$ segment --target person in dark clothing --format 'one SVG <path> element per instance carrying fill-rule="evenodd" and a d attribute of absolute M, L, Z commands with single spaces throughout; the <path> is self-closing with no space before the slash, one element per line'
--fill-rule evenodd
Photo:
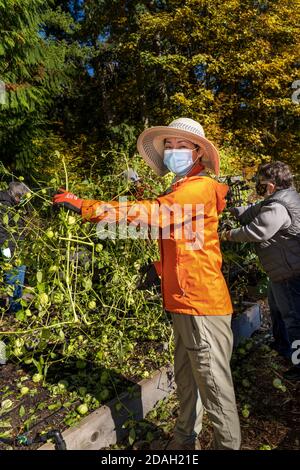
<path fill-rule="evenodd" d="M 221 236 L 223 240 L 238 242 L 254 242 L 257 254 L 270 280 L 268 290 L 268 298 L 272 322 L 274 340 L 273 347 L 281 355 L 292 359 L 294 366 L 285 373 L 285 379 L 300 381 L 300 355 L 299 351 L 300 341 L 300 195 L 294 187 L 292 174 L 288 165 L 278 161 L 262 165 L 259 170 L 256 179 L 256 193 L 264 198 L 260 203 L 246 207 L 238 207 L 231 210 L 234 216 L 239 220 L 243 227 L 224 232 Z"/>
<path fill-rule="evenodd" d="M 19 213 L 18 208 L 19 203 L 26 193 L 30 192 L 29 188 L 22 182 L 10 182 L 8 190 L 0 190 L 0 244 L 2 261 L 9 261 L 14 255 L 17 244 L 24 239 L 24 221 L 22 215 Z M 24 285 L 26 266 L 17 266 L 10 270 L 5 272 L 4 277 L 6 283 L 13 286 L 14 291 L 12 296 L 9 297 L 9 303 L 10 311 L 15 312 L 20 309 L 20 303 L 16 300 L 21 298 L 22 294 L 22 286 Z"/>

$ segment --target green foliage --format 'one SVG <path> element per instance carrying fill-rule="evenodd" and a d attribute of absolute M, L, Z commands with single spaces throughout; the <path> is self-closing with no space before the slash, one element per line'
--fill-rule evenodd
<path fill-rule="evenodd" d="M 6 96 L 5 102 L 0 105 L 1 116 L 0 127 L 1 159 L 18 170 L 33 167 L 37 151 L 35 139 L 45 132 L 46 114 L 53 99 L 62 93 L 68 85 L 70 77 L 75 70 L 73 65 L 67 62 L 67 56 L 68 44 L 62 40 L 58 41 L 53 38 L 47 38 L 44 31 L 48 20 L 52 25 L 55 19 L 67 30 L 72 27 L 72 17 L 63 17 L 50 10 L 51 1 L 47 2 L 40 0 L 27 1 L 0 1 L 0 32 L 1 36 L 0 57 L 0 79 L 5 86 Z"/>
<path fill-rule="evenodd" d="M 94 73 L 82 98 L 89 103 L 89 117 L 84 108 L 80 107 L 93 135 L 102 141 L 119 129 L 115 137 L 119 143 L 118 134 L 122 134 L 122 126 L 128 126 L 136 130 L 132 134 L 132 143 L 143 126 L 165 124 L 175 117 L 186 115 L 201 121 L 210 137 L 218 144 L 239 169 L 256 167 L 260 162 L 273 158 L 286 160 L 296 167 L 298 163 L 299 145 L 299 107 L 292 102 L 292 82 L 298 78 L 299 13 L 288 0 L 270 2 L 231 0 L 227 2 L 206 0 L 191 0 L 184 2 L 177 0 L 165 2 L 147 1 L 122 2 L 98 1 L 86 2 L 82 7 L 80 38 L 92 45 L 90 65 Z M 90 106 L 97 101 L 99 106 Z"/>
<path fill-rule="evenodd" d="M 37 383 L 44 379 L 50 367 L 60 361 L 66 365 L 77 359 L 79 369 L 85 368 L 87 363 L 94 363 L 130 375 L 143 374 L 143 360 L 135 361 L 136 348 L 143 348 L 143 343 L 167 341 L 170 336 L 170 325 L 162 309 L 160 298 L 153 293 L 138 291 L 136 287 L 141 265 L 158 257 L 156 244 L 140 239 L 135 240 L 129 239 L 121 240 L 109 239 L 99 240 L 95 225 L 81 222 L 80 218 L 65 210 L 53 211 L 49 193 L 50 187 L 40 181 L 27 204 L 31 205 L 30 215 L 26 217 L 26 238 L 18 247 L 10 263 L 1 264 L 1 276 L 15 265 L 26 264 L 29 286 L 25 290 L 26 298 L 21 300 L 22 308 L 14 318 L 9 318 L 3 306 L 0 318 L 1 327 L 0 336 L 8 345 L 8 358 L 34 365 L 37 373 L 33 379 Z M 89 180 L 76 177 L 76 172 L 66 170 L 69 157 L 56 151 L 52 156 L 52 165 L 58 170 L 50 182 L 53 189 L 63 185 L 82 197 L 106 200 L 127 194 L 131 199 L 130 189 L 125 179 L 120 176 L 125 164 L 122 154 L 110 154 L 114 161 L 120 161 L 120 166 L 115 166 L 118 173 L 106 178 L 91 175 Z M 168 351 L 155 358 L 157 367 L 163 363 L 168 355 Z M 7 286 L 2 285 L 2 295 L 9 294 Z"/>
<path fill-rule="evenodd" d="M 284 158 L 291 162 L 291 153 L 299 153 L 299 141 L 297 131 L 299 119 L 299 108 L 291 102 L 291 84 L 298 76 L 297 66 L 299 43 L 299 15 L 289 1 L 264 2 L 264 8 L 260 2 L 233 0 L 228 2 L 191 0 L 186 2 L 174 1 L 169 3 L 169 11 L 157 14 L 145 14 L 140 19 L 140 39 L 136 49 L 153 84 L 164 83 L 165 98 L 163 102 L 164 111 L 173 115 L 188 115 L 201 121 L 208 130 L 211 137 L 225 147 L 229 146 L 242 148 L 245 153 L 241 157 L 243 163 L 249 164 L 249 155 L 256 155 L 262 157 Z M 157 120 L 161 115 L 161 94 L 157 107 Z M 166 111 L 166 102 L 170 108 Z"/>

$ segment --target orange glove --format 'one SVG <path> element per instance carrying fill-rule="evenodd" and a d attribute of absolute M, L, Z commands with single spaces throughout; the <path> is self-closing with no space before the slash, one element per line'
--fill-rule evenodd
<path fill-rule="evenodd" d="M 63 189 L 59 189 L 58 193 L 54 195 L 53 200 L 53 204 L 59 206 L 69 209 L 80 214 L 81 214 L 81 211 L 83 200 L 78 198 L 76 195 Z"/>

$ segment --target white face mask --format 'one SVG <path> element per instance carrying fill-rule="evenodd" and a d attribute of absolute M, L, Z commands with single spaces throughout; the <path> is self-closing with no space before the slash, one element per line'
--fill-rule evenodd
<path fill-rule="evenodd" d="M 187 174 L 192 167 L 193 167 L 194 163 L 192 156 L 193 150 L 189 149 L 168 149 L 164 151 L 164 163 L 167 168 L 172 172 L 179 176 L 183 176 Z"/>

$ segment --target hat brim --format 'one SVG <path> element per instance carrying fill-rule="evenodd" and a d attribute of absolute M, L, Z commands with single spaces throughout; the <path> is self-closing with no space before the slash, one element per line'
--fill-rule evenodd
<path fill-rule="evenodd" d="M 157 175 L 162 176 L 170 172 L 163 162 L 164 152 L 164 140 L 169 137 L 182 138 L 200 146 L 204 150 L 204 154 L 202 160 L 203 165 L 211 170 L 218 176 L 220 167 L 220 157 L 217 149 L 209 140 L 204 137 L 199 136 L 191 132 L 166 126 L 157 126 L 145 130 L 140 135 L 137 142 L 137 147 L 138 151 L 144 160 L 154 171 Z"/>

